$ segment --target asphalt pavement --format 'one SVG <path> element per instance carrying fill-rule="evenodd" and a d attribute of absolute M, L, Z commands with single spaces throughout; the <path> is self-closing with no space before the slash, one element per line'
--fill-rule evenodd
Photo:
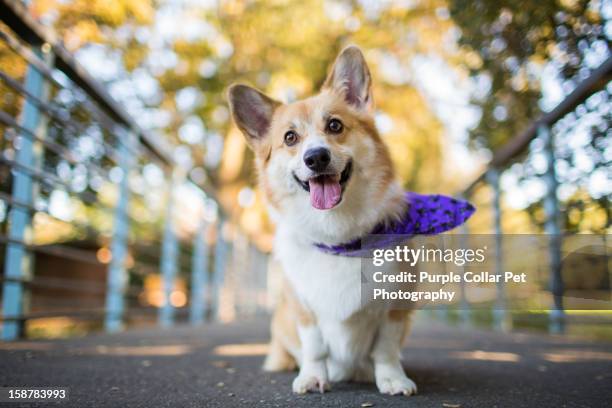
<path fill-rule="evenodd" d="M 518 333 L 508 334 L 449 326 L 434 322 L 421 315 L 403 353 L 405 369 L 419 387 L 419 394 L 411 397 L 379 395 L 374 385 L 347 383 L 334 384 L 330 393 L 298 396 L 291 393 L 291 383 L 296 373 L 266 373 L 260 370 L 268 338 L 267 321 L 262 319 L 226 324 L 208 324 L 197 328 L 183 326 L 167 329 L 132 330 L 115 335 L 101 334 L 78 339 L 0 343 L 0 386 L 60 386 L 69 388 L 69 400 L 51 404 L 22 404 L 22 406 L 94 407 L 396 407 L 612 407 L 612 343 L 601 343 L 553 336 Z M 21 406 L 16 403 L 4 403 L 8 407 Z"/>

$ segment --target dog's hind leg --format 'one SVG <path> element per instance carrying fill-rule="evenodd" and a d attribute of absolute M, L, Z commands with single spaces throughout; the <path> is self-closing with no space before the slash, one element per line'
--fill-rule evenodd
<path fill-rule="evenodd" d="M 296 369 L 298 364 L 295 357 L 299 352 L 300 345 L 295 320 L 291 315 L 292 310 L 288 303 L 287 294 L 281 294 L 278 302 L 275 308 L 271 324 L 271 339 L 267 356 L 263 366 L 264 371 L 291 371 Z"/>
<path fill-rule="evenodd" d="M 264 363 L 263 368 L 266 371 L 291 371 L 296 369 L 297 365 L 295 360 L 277 337 L 275 335 L 271 340 L 268 353 Z"/>

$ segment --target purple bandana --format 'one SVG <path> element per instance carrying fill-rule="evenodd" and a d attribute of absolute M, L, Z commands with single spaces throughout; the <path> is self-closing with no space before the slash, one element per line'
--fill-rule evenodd
<path fill-rule="evenodd" d="M 397 241 L 399 236 L 404 239 L 408 236 L 421 235 L 433 235 L 448 231 L 464 223 L 475 211 L 475 207 L 468 202 L 441 195 L 423 195 L 412 192 L 405 192 L 405 199 L 408 204 L 408 209 L 401 219 L 392 223 L 380 223 L 372 230 L 371 235 L 381 235 L 380 239 L 369 239 L 363 243 L 361 238 L 342 244 L 330 245 L 316 243 L 315 246 L 324 252 L 331 254 L 353 257 L 360 257 L 367 256 L 372 249 L 387 247 Z"/>

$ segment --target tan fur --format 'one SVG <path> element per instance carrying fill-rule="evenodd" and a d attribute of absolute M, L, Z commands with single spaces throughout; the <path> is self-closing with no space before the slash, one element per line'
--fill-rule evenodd
<path fill-rule="evenodd" d="M 292 156 L 296 155 L 298 151 L 297 146 L 286 146 L 283 139 L 285 131 L 290 128 L 297 130 L 302 144 L 309 135 L 304 136 L 304 132 L 299 131 L 311 123 L 316 123 L 320 132 L 325 135 L 325 118 L 332 116 L 341 119 L 346 129 L 339 135 L 328 135 L 327 140 L 333 148 L 339 149 L 343 144 L 350 143 L 351 134 L 359 133 L 360 136 L 368 137 L 373 141 L 376 151 L 376 166 L 380 169 L 383 177 L 379 184 L 382 192 L 396 177 L 388 150 L 377 131 L 372 117 L 366 112 L 359 111 L 346 104 L 342 97 L 330 90 L 323 90 L 320 94 L 306 99 L 289 104 L 278 104 L 275 108 L 268 137 L 262 142 L 252 145 L 256 158 L 256 164 L 260 187 L 264 192 L 269 204 L 277 210 L 281 209 L 279 201 L 283 199 L 270 186 L 265 168 L 269 163 L 270 157 L 282 150 Z"/>
<path fill-rule="evenodd" d="M 384 191 L 396 177 L 388 150 L 378 133 L 370 115 L 352 109 L 336 93 L 325 90 L 318 95 L 287 105 L 281 105 L 275 110 L 270 131 L 269 151 L 265 149 L 256 150 L 260 179 L 260 186 L 265 193 L 268 203 L 279 210 L 279 199 L 267 181 L 267 173 L 264 168 L 268 162 L 262 155 L 284 150 L 295 156 L 297 151 L 295 147 L 286 146 L 283 141 L 284 130 L 291 127 L 298 129 L 305 124 L 313 122 L 320 124 L 319 129 L 323 133 L 325 124 L 323 117 L 330 115 L 341 119 L 346 129 L 341 135 L 332 135 L 327 138 L 332 148 L 338 148 L 349 141 L 350 134 L 356 131 L 373 141 L 376 151 L 376 165 L 381 171 L 380 190 Z M 283 293 L 273 315 L 272 328 L 271 350 L 264 366 L 268 371 L 294 370 L 296 366 L 295 360 L 291 358 L 288 350 L 300 346 L 296 325 L 298 321 L 304 324 L 312 324 L 314 317 L 301 306 L 288 282 L 285 280 Z M 405 310 L 391 310 L 388 317 L 394 321 L 404 320 L 406 328 L 403 338 L 408 334 L 410 312 Z M 403 204 L 399 199 L 397 206 Z"/>
<path fill-rule="evenodd" d="M 271 338 L 269 351 L 264 366 L 264 370 L 269 371 L 291 371 L 297 368 L 297 363 L 289 351 L 298 349 L 300 345 L 297 329 L 294 310 L 290 305 L 297 302 L 289 299 L 294 298 L 292 291 L 283 290 L 281 294 L 273 314 L 271 326 Z"/>
<path fill-rule="evenodd" d="M 279 299 L 273 314 L 271 326 L 271 338 L 270 349 L 264 365 L 265 371 L 292 371 L 297 367 L 297 363 L 291 355 L 290 350 L 297 350 L 300 346 L 300 342 L 297 330 L 297 323 L 304 325 L 311 325 L 315 323 L 315 316 L 301 305 L 289 283 L 283 278 L 282 292 L 279 295 Z"/>
<path fill-rule="evenodd" d="M 400 310 L 396 309 L 388 311 L 388 316 L 390 320 L 398 322 L 403 322 L 404 326 L 404 329 L 401 340 L 402 344 L 403 344 L 408 335 L 410 331 L 411 322 L 412 310 L 406 310 L 402 309 Z"/>
<path fill-rule="evenodd" d="M 273 217 L 297 219 L 298 225 L 290 223 L 298 238 L 278 239 L 274 250 L 282 249 L 286 279 L 272 317 L 270 349 L 263 368 L 270 371 L 293 370 L 300 365 L 300 373 L 292 385 L 295 392 L 328 389 L 327 376 L 320 363 L 320 358 L 328 358 L 330 381 L 346 379 L 373 381 L 373 363 L 378 366 L 376 382 L 381 392 L 410 394 L 416 392 L 416 385 L 404 375 L 399 364 L 399 345 L 407 336 L 410 324 L 410 310 L 367 311 L 359 303 L 359 292 L 329 292 L 328 288 L 344 289 L 340 281 L 327 281 L 326 270 L 333 274 L 340 264 L 345 282 L 351 282 L 356 276 L 343 260 L 339 263 L 313 254 L 313 246 L 282 247 L 282 243 L 295 243 L 306 237 L 312 242 L 341 243 L 369 233 L 378 222 L 400 215 L 405 209 L 402 193 L 396 181 L 389 151 L 377 131 L 374 120 L 369 71 L 361 53 L 356 47 L 348 47 L 340 55 L 321 91 L 315 96 L 288 104 L 279 103 L 251 88 L 240 85 L 229 88 L 230 103 L 235 121 L 242 130 L 254 152 L 260 187 L 264 193 Z M 344 197 L 335 208 L 313 213 L 302 183 L 312 179 L 304 165 L 303 156 L 305 149 L 322 145 L 329 151 L 332 159 L 326 169 L 339 177 L 342 171 L 353 162 L 353 174 L 343 189 Z M 330 324 L 330 315 L 339 329 L 324 339 L 320 328 Z M 331 118 L 341 120 L 343 131 L 334 134 L 327 128 Z M 316 271 L 321 281 L 312 281 L 310 269 L 317 261 L 327 266 Z M 284 140 L 288 130 L 297 134 L 297 142 L 289 146 Z M 353 358 L 360 355 L 359 366 L 348 369 L 345 360 Z M 344 347 L 342 333 L 352 333 L 352 345 Z M 310 261 L 299 266 L 301 253 L 310 253 Z M 381 205 L 374 207 L 368 206 L 369 197 L 376 197 Z M 342 79 L 346 72 L 356 76 L 347 82 Z M 358 280 L 348 287 L 358 288 Z M 311 286 L 324 281 L 324 286 Z M 350 312 L 345 313 L 344 304 Z M 331 350 L 323 352 L 322 347 Z"/>

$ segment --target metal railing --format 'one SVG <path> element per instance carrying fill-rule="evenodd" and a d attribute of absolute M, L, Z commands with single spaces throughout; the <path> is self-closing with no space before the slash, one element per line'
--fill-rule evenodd
<path fill-rule="evenodd" d="M 214 195 L 189 180 L 185 171 L 174 163 L 170 148 L 140 128 L 118 103 L 112 99 L 101 84 L 91 78 L 55 39 L 53 34 L 32 19 L 20 1 L 0 0 L 0 58 L 10 62 L 0 65 L 0 131 L 3 137 L 0 147 L 0 228 L 0 248 L 4 247 L 2 283 L 2 339 L 11 340 L 23 336 L 26 322 L 38 319 L 69 316 L 102 321 L 107 330 L 116 331 L 132 319 L 153 313 L 159 325 L 168 326 L 184 315 L 195 325 L 221 313 L 220 291 L 225 287 L 233 292 L 230 308 L 252 314 L 261 305 L 268 259 L 239 233 L 229 234 Z M 596 92 L 604 89 L 610 80 L 612 59 L 608 59 L 554 109 L 544 115 L 495 153 L 486 170 L 465 189 L 463 196 L 468 197 L 484 185 L 492 186 L 493 223 L 500 248 L 503 239 L 500 176 L 504 169 L 528 152 L 533 139 L 540 138 L 544 143 L 547 160 L 546 232 L 550 234 L 551 290 L 555 298 L 550 317 L 552 331 L 563 329 L 563 284 L 560 272 L 560 250 L 563 236 L 559 221 L 560 209 L 553 163 L 555 159 L 552 126 Z M 197 196 L 198 210 L 188 224 L 192 227 L 188 233 L 181 231 L 174 215 L 182 213 L 177 195 L 188 189 Z M 246 280 L 241 277 L 247 269 L 259 272 L 258 287 L 245 293 Z M 66 238 L 39 236 L 41 232 L 60 231 L 66 226 L 72 231 Z M 506 317 L 498 312 L 495 316 L 497 325 L 502 326 Z M 146 287 L 152 276 L 159 278 L 154 289 Z M 497 256 L 498 270 L 502 268 L 503 258 Z M 73 207 L 71 215 L 64 214 L 66 206 Z M 187 283 L 180 293 L 177 281 Z M 148 292 L 152 299 L 141 299 Z M 147 171 L 158 176 L 146 177 Z"/>
<path fill-rule="evenodd" d="M 561 226 L 562 207 L 558 197 L 559 183 L 555 169 L 556 158 L 554 125 L 573 112 L 590 97 L 598 92 L 609 92 L 608 86 L 612 76 L 612 57 L 608 57 L 598 68 L 592 71 L 590 76 L 578 84 L 573 91 L 554 108 L 529 124 L 526 130 L 512 139 L 496 151 L 484 171 L 467 186 L 461 194 L 467 198 L 474 194 L 481 186 L 488 185 L 492 190 L 493 230 L 496 236 L 496 271 L 502 271 L 504 262 L 501 253 L 503 234 L 502 221 L 504 213 L 502 206 L 502 190 L 500 184 L 500 179 L 503 172 L 530 152 L 532 142 L 536 139 L 540 139 L 546 162 L 546 171 L 542 176 L 546 185 L 546 193 L 542 203 L 545 215 L 544 231 L 549 238 L 548 254 L 550 267 L 549 274 L 549 287 L 553 302 L 550 306 L 549 321 L 549 331 L 556 333 L 563 332 L 566 319 L 563 302 L 564 288 L 562 273 L 562 245 L 565 232 Z M 494 325 L 499 328 L 507 328 L 509 315 L 502 305 L 497 305 L 493 313 Z M 503 299 L 503 283 L 498 289 L 497 299 Z"/>
<path fill-rule="evenodd" d="M 173 161 L 170 146 L 140 128 L 124 109 L 74 59 L 55 39 L 53 33 L 36 22 L 20 1 L 2 0 L 0 4 L 0 131 L 2 138 L 0 149 L 0 245 L 4 266 L 2 276 L 2 339 L 11 340 L 24 336 L 27 323 L 42 318 L 69 317 L 102 322 L 107 331 L 117 331 L 127 323 L 145 316 L 167 327 L 184 316 L 196 325 L 218 312 L 218 291 L 228 270 L 233 238 L 224 231 L 226 222 L 214 195 L 189 179 L 188 172 Z M 193 208 L 188 219 L 176 220 L 186 191 Z"/>

